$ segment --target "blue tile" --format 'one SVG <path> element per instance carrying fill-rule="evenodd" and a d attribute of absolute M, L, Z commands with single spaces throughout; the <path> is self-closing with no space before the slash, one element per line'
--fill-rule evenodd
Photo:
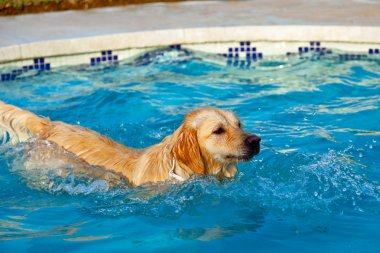
<path fill-rule="evenodd" d="M 170 48 L 176 50 L 180 50 L 180 45 L 175 44 L 177 45 L 171 45 Z"/>
<path fill-rule="evenodd" d="M 237 52 L 235 55 L 235 58 L 239 58 L 239 54 Z"/>
<path fill-rule="evenodd" d="M 374 52 L 375 54 L 379 54 L 379 49 L 375 49 Z"/>
<path fill-rule="evenodd" d="M 320 42 L 316 42 L 316 46 L 320 47 L 319 46 L 322 44 Z"/>
<path fill-rule="evenodd" d="M 34 64 L 38 64 L 39 61 L 36 57 L 34 60 Z"/>
<path fill-rule="evenodd" d="M 254 53 L 253 55 L 252 53 L 252 59 L 256 59 L 257 57 L 258 56 Z"/>
<path fill-rule="evenodd" d="M 45 65 L 41 65 L 40 68 L 41 70 L 45 70 Z"/>
<path fill-rule="evenodd" d="M 240 51 L 243 52 L 246 50 L 244 48 L 240 48 Z"/>
<path fill-rule="evenodd" d="M 113 52 L 109 50 L 108 52 L 107 50 L 108 55 L 111 55 L 112 53 Z"/>
<path fill-rule="evenodd" d="M 106 55 L 106 51 L 102 51 L 101 53 L 103 57 L 104 56 Z"/>
<path fill-rule="evenodd" d="M 314 46 L 314 42 L 310 42 L 310 46 Z"/>
<path fill-rule="evenodd" d="M 229 52 L 233 52 L 233 49 L 231 48 L 228 49 Z"/>
<path fill-rule="evenodd" d="M 28 66 L 24 66 L 22 67 L 23 71 L 27 71 L 28 70 Z"/>
<path fill-rule="evenodd" d="M 245 42 L 240 42 L 240 46 L 244 46 L 245 44 Z"/>
<path fill-rule="evenodd" d="M 310 51 L 314 51 L 314 47 L 310 47 L 310 49 L 309 47 Z"/>
<path fill-rule="evenodd" d="M 251 54 L 249 53 L 248 54 L 247 52 L 246 57 L 248 60 L 251 56 Z"/>
<path fill-rule="evenodd" d="M 261 59 L 263 58 L 263 54 L 262 53 L 258 53 L 258 58 Z"/>
<path fill-rule="evenodd" d="M 39 60 L 39 64 L 40 63 L 44 64 L 44 58 L 40 58 Z"/>
<path fill-rule="evenodd" d="M 303 51 L 303 47 L 299 47 L 298 50 L 299 53 L 302 53 Z"/>
<path fill-rule="evenodd" d="M 107 59 L 107 57 L 102 57 L 102 61 L 106 61 Z"/>
<path fill-rule="evenodd" d="M 1 74 L 1 81 L 5 81 L 5 74 Z"/>
<path fill-rule="evenodd" d="M 117 61 L 118 60 L 118 56 L 116 55 L 114 55 L 113 58 L 114 61 Z"/>
<path fill-rule="evenodd" d="M 233 51 L 238 52 L 239 50 L 239 48 L 235 48 L 235 50 Z"/>
<path fill-rule="evenodd" d="M 371 54 L 373 54 L 373 49 L 369 49 L 368 53 Z"/>
<path fill-rule="evenodd" d="M 246 50 L 248 52 L 252 51 L 250 50 L 252 49 L 248 47 Z"/>
<path fill-rule="evenodd" d="M 21 69 L 15 69 L 17 70 L 12 70 L 11 74 L 14 75 L 20 75 L 22 71 Z"/>
<path fill-rule="evenodd" d="M 227 57 L 227 54 L 223 54 L 223 57 Z"/>
<path fill-rule="evenodd" d="M 91 58 L 91 65 L 95 65 L 95 58 Z"/>
<path fill-rule="evenodd" d="M 97 63 L 100 63 L 101 62 L 101 58 L 99 57 L 97 58 L 96 59 Z"/>
<path fill-rule="evenodd" d="M 314 49 L 318 52 L 320 52 L 320 48 L 318 48 Z"/>
<path fill-rule="evenodd" d="M 39 65 L 34 65 L 34 69 L 39 69 Z"/>
<path fill-rule="evenodd" d="M 291 53 L 289 52 L 286 53 L 287 56 L 291 56 Z"/>
<path fill-rule="evenodd" d="M 11 75 L 12 74 L 8 73 L 5 75 L 7 81 L 9 81 L 11 79 Z"/>
<path fill-rule="evenodd" d="M 246 46 L 250 46 L 250 42 L 246 42 Z"/>
<path fill-rule="evenodd" d="M 108 56 L 108 60 L 111 61 L 112 61 L 112 56 Z"/>
<path fill-rule="evenodd" d="M 35 66 L 32 65 L 28 66 L 29 71 L 30 70 L 33 70 L 34 67 Z"/>
<path fill-rule="evenodd" d="M 254 52 L 256 52 L 256 47 L 253 47 L 252 50 Z"/>
<path fill-rule="evenodd" d="M 227 56 L 231 58 L 233 57 L 233 54 L 231 53 Z"/>
<path fill-rule="evenodd" d="M 45 66 L 46 70 L 50 70 L 51 68 L 50 63 L 49 63 L 45 64 Z"/>
<path fill-rule="evenodd" d="M 308 47 L 304 47 L 304 52 L 308 52 L 309 50 L 309 48 Z"/>

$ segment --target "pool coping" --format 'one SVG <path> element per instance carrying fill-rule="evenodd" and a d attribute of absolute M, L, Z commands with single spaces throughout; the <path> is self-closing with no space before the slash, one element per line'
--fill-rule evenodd
<path fill-rule="evenodd" d="M 324 42 L 380 44 L 380 27 L 369 26 L 328 26 L 306 25 L 271 25 L 269 26 L 241 26 L 219 27 L 195 28 L 174 29 L 124 33 L 89 37 L 70 39 L 43 41 L 17 45 L 0 48 L 0 63 L 4 63 L 23 60 L 32 59 L 38 57 L 50 57 L 81 54 L 92 53 L 107 50 L 116 50 L 142 48 L 159 47 L 180 44 L 180 45 L 210 43 L 220 43 L 244 41 L 259 42 L 300 42 L 319 41 Z"/>

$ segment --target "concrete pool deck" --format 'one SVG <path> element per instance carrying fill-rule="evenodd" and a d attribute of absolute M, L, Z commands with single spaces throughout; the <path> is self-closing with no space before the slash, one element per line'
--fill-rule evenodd
<path fill-rule="evenodd" d="M 380 43 L 380 2 L 370 0 L 342 1 L 344 0 L 324 1 L 289 0 L 285 1 L 260 0 L 258 1 L 207 1 L 168 3 L 160 3 L 96 9 L 84 11 L 71 11 L 14 16 L 0 17 L 0 62 L 44 56 L 64 55 L 69 52 L 75 54 L 104 50 L 108 47 L 114 49 L 156 46 L 180 43 L 224 42 L 234 40 L 289 41 L 295 40 L 304 41 L 319 40 L 341 42 L 368 43 Z"/>

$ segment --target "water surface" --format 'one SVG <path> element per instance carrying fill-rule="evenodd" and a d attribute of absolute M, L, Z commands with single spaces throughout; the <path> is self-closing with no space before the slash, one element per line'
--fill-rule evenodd
<path fill-rule="evenodd" d="M 0 99 L 52 119 L 88 127 L 131 147 L 140 148 L 155 144 L 178 127 L 185 114 L 194 109 L 213 106 L 235 111 L 242 120 L 245 129 L 260 136 L 262 140 L 262 152 L 251 161 L 240 165 L 236 179 L 222 182 L 212 177 L 195 177 L 178 186 L 168 183 L 131 189 L 125 182 L 113 188 L 103 180 L 74 174 L 64 177 L 57 176 L 57 170 L 72 170 L 71 165 L 54 161 L 29 168 L 26 148 L 36 141 L 15 145 L 7 144 L 0 145 L 0 246 L 3 252 L 42 251 L 69 252 L 175 252 L 179 250 L 186 252 L 254 252 L 377 252 L 380 247 L 380 115 L 380 66 L 378 61 L 358 61 L 275 59 L 253 63 L 249 70 L 221 65 L 204 55 L 159 52 L 116 67 L 90 68 L 85 66 L 58 69 L 29 78 L 1 83 Z"/>

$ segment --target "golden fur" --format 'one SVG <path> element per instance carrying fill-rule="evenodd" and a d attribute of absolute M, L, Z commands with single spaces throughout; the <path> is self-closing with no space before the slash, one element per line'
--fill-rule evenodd
<path fill-rule="evenodd" d="M 171 135 L 166 137 L 160 143 L 144 149 L 134 149 L 126 147 L 89 129 L 43 118 L 14 106 L 0 102 L 0 126 L 4 129 L 3 136 L 8 133 L 12 142 L 19 142 L 35 137 L 55 143 L 91 165 L 99 166 L 123 175 L 132 184 L 136 186 L 147 183 L 153 183 L 172 179 L 169 172 L 173 167 L 175 173 L 184 179 L 188 178 L 193 174 L 212 174 L 224 177 L 234 177 L 237 171 L 236 162 L 248 160 L 254 155 L 247 147 L 245 140 L 249 135 L 242 130 L 240 121 L 232 112 L 213 108 L 203 109 L 192 111 L 186 116 L 182 125 Z"/>

